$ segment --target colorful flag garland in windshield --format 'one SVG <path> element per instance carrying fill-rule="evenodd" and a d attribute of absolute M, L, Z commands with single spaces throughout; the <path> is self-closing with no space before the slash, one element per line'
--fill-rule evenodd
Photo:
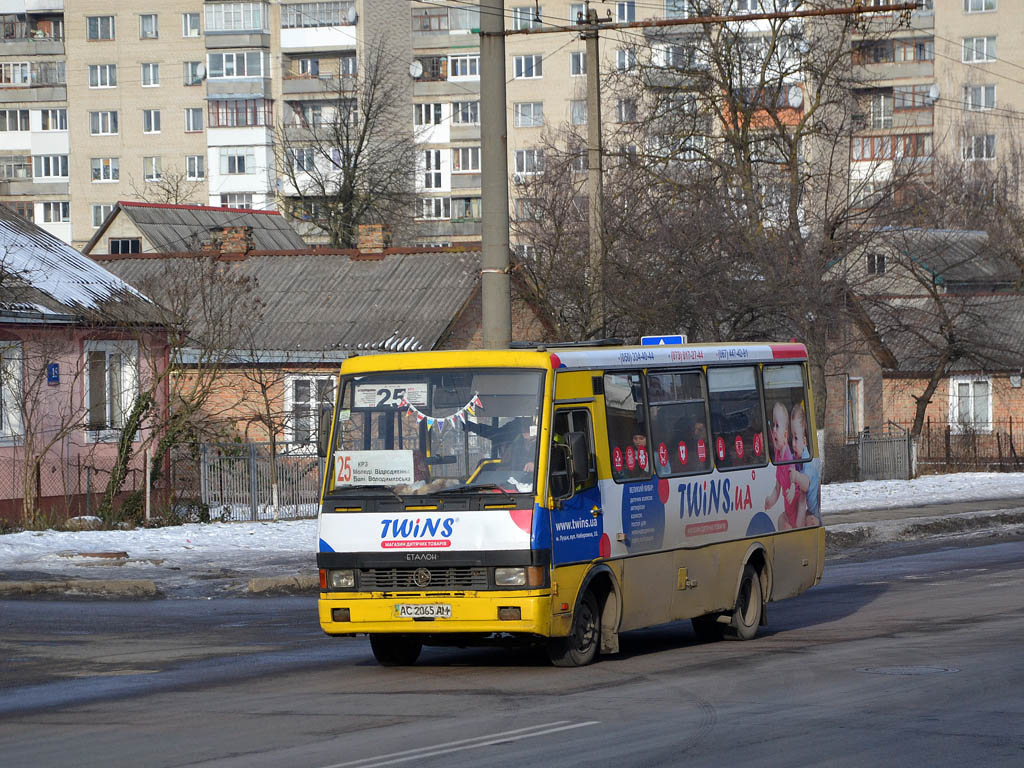
<path fill-rule="evenodd" d="M 459 422 L 466 423 L 466 415 L 475 416 L 475 408 L 485 408 L 477 392 L 473 397 L 461 408 L 451 415 L 439 418 L 425 415 L 414 405 L 404 398 L 399 403 L 399 408 L 405 408 L 407 413 L 414 415 L 418 422 L 426 421 L 427 430 L 436 427 L 439 433 L 448 425 L 453 427 Z"/>

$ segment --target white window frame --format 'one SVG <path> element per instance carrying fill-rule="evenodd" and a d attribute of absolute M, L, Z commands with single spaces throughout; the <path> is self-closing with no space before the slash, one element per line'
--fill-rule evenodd
<path fill-rule="evenodd" d="M 514 79 L 539 79 L 543 77 L 543 58 L 542 54 L 527 54 L 514 57 Z"/>
<path fill-rule="evenodd" d="M 161 131 L 161 109 L 143 109 L 143 134 L 159 134 Z"/>
<path fill-rule="evenodd" d="M 636 53 L 633 49 L 627 48 L 616 49 L 616 70 L 621 73 L 631 73 L 636 71 L 637 67 L 637 60 Z"/>
<path fill-rule="evenodd" d="M 287 374 L 286 380 L 284 404 L 285 412 L 285 441 L 291 444 L 289 450 L 293 453 L 313 453 L 316 449 L 318 441 L 320 406 L 333 406 L 334 388 L 336 384 L 335 377 L 329 374 L 311 374 Z M 296 402 L 295 392 L 297 382 L 309 382 L 309 399 L 301 403 L 307 407 L 308 411 L 304 416 L 308 421 L 309 440 L 299 443 L 297 431 L 298 421 L 297 408 L 300 404 Z M 330 392 L 324 392 L 325 397 L 321 398 L 321 385 Z"/>
<path fill-rule="evenodd" d="M 996 84 L 986 84 L 984 85 L 968 85 L 964 86 L 964 104 L 966 109 L 970 111 L 989 111 L 996 107 Z"/>
<path fill-rule="evenodd" d="M 997 0 L 964 0 L 963 5 L 963 13 L 968 14 L 992 12 L 997 11 Z"/>
<path fill-rule="evenodd" d="M 516 30 L 539 29 L 543 26 L 542 17 L 542 7 L 531 5 L 511 8 L 511 28 Z"/>
<path fill-rule="evenodd" d="M 236 147 L 220 147 L 220 175 L 250 175 L 256 173 L 255 148 L 251 146 L 240 146 Z M 242 161 L 242 171 L 237 170 L 240 157 Z M 230 170 L 233 162 L 236 170 Z"/>
<path fill-rule="evenodd" d="M 107 41 L 116 39 L 116 34 L 115 17 L 112 15 L 86 16 L 86 29 L 88 41 Z M 92 35 L 95 28 L 96 35 Z"/>
<path fill-rule="evenodd" d="M 207 76 L 212 80 L 248 79 L 264 78 L 268 76 L 267 69 L 266 53 L 261 50 L 240 50 L 235 51 L 211 52 L 207 54 Z M 250 61 L 259 61 L 259 71 L 255 74 L 250 68 Z M 215 68 L 214 62 L 219 62 Z M 215 71 L 220 73 L 215 75 Z"/>
<path fill-rule="evenodd" d="M 203 80 L 199 75 L 199 68 L 203 66 L 202 61 L 185 61 L 183 64 L 183 86 L 194 86 L 201 85 Z"/>
<path fill-rule="evenodd" d="M 48 132 L 67 131 L 67 108 L 49 108 L 40 110 L 40 119 L 41 131 Z M 57 127 L 47 127 L 47 124 L 54 125 Z"/>
<path fill-rule="evenodd" d="M 421 198 L 421 214 L 420 218 L 426 220 L 449 220 L 451 217 L 451 198 L 447 196 L 443 197 L 427 197 Z"/>
<path fill-rule="evenodd" d="M 433 190 L 443 189 L 442 150 L 438 149 L 423 150 L 422 156 L 423 162 L 423 181 L 424 189 Z"/>
<path fill-rule="evenodd" d="M 205 171 L 205 155 L 188 155 L 186 158 L 186 176 L 187 180 L 202 180 L 206 178 Z"/>
<path fill-rule="evenodd" d="M 95 89 L 112 88 L 117 88 L 117 64 L 97 64 L 88 66 L 89 88 Z"/>
<path fill-rule="evenodd" d="M 102 110 L 100 111 L 89 111 L 89 117 L 90 135 L 95 136 L 102 136 L 117 135 L 119 131 L 118 111 L 114 110 Z"/>
<path fill-rule="evenodd" d="M 22 376 L 22 343 L 14 340 L 2 340 L 0 344 L 0 440 L 6 443 L 16 441 L 23 433 L 22 403 L 24 387 Z"/>
<path fill-rule="evenodd" d="M 145 182 L 156 182 L 162 180 L 162 162 L 160 156 L 143 156 L 143 177 Z"/>
<path fill-rule="evenodd" d="M 468 147 L 456 147 L 452 148 L 452 173 L 480 173 L 481 146 L 470 146 Z"/>
<path fill-rule="evenodd" d="M 200 107 L 189 107 L 184 109 L 185 117 L 185 132 L 194 133 L 203 132 L 203 109 Z"/>
<path fill-rule="evenodd" d="M 965 138 L 962 152 L 964 160 L 970 162 L 978 162 L 995 160 L 997 156 L 996 134 L 979 134 L 977 135 L 970 135 Z M 981 152 L 977 151 L 980 146 Z"/>
<path fill-rule="evenodd" d="M 619 0 L 616 4 L 616 19 L 618 23 L 630 23 L 635 21 L 635 4 L 634 0 Z"/>
<path fill-rule="evenodd" d="M 131 340 L 111 340 L 93 341 L 84 342 L 83 376 L 84 382 L 84 421 L 86 442 L 113 442 L 119 440 L 124 423 L 139 393 L 139 373 L 138 342 Z M 91 353 L 104 353 L 104 381 L 103 404 L 105 420 L 103 428 L 90 428 L 90 410 L 93 403 L 92 378 L 90 367 Z M 121 359 L 113 364 L 120 366 L 118 370 L 112 370 L 112 355 L 120 355 Z M 141 438 L 141 433 L 137 432 L 134 439 L 137 443 Z M 116 393 L 112 392 L 114 385 L 120 389 Z"/>
<path fill-rule="evenodd" d="M 961 375 L 949 377 L 949 423 L 951 431 L 956 434 L 961 434 L 967 431 L 974 431 L 978 433 L 991 433 L 993 424 L 993 380 L 991 376 L 983 374 L 969 376 Z M 959 421 L 959 405 L 960 401 L 959 388 L 961 384 L 967 384 L 969 388 L 968 396 L 970 404 L 971 416 L 971 424 L 968 428 Z M 987 411 L 984 415 L 985 419 L 979 426 L 978 415 L 975 411 L 976 396 L 975 391 L 975 385 L 982 382 L 988 385 Z"/>
<path fill-rule="evenodd" d="M 480 74 L 480 58 L 479 54 L 461 54 L 459 55 L 451 55 L 449 58 L 448 80 L 453 81 L 479 80 Z"/>
<path fill-rule="evenodd" d="M 139 14 L 139 38 L 147 40 L 159 38 L 159 23 L 158 14 L 154 13 Z"/>
<path fill-rule="evenodd" d="M 33 166 L 33 174 L 34 178 L 46 178 L 67 179 L 69 174 L 69 159 L 67 154 L 46 154 L 32 156 Z"/>
<path fill-rule="evenodd" d="M 452 121 L 453 125 L 480 125 L 480 116 L 479 101 L 463 101 L 452 103 Z M 469 118 L 466 120 L 462 119 L 467 113 Z"/>
<path fill-rule="evenodd" d="M 419 127 L 426 127 L 443 124 L 444 118 L 444 105 L 439 102 L 430 102 L 428 103 L 417 103 L 413 105 L 414 111 L 414 126 Z"/>
<path fill-rule="evenodd" d="M 92 225 L 94 229 L 98 229 L 109 215 L 111 213 L 114 206 L 113 204 L 91 204 L 91 211 Z"/>
<path fill-rule="evenodd" d="M 288 160 L 291 171 L 296 173 L 313 171 L 315 167 L 315 153 L 313 147 L 297 147 L 288 149 Z"/>
<path fill-rule="evenodd" d="M 41 204 L 41 218 L 44 223 L 70 223 L 70 201 L 43 201 Z"/>
<path fill-rule="evenodd" d="M 873 93 L 869 98 L 869 127 L 872 129 L 887 129 L 893 127 L 894 96 L 891 92 Z"/>
<path fill-rule="evenodd" d="M 3 127 L 0 127 L 0 132 L 27 132 L 31 130 L 30 125 L 30 111 L 25 108 L 9 108 L 11 109 L 0 108 L 0 113 L 3 117 Z M 13 115 L 14 121 L 9 120 Z M 12 121 L 15 127 L 11 128 Z"/>
<path fill-rule="evenodd" d="M 160 87 L 160 78 L 159 63 L 148 62 L 141 64 L 141 86 L 147 88 Z"/>
<path fill-rule="evenodd" d="M 514 103 L 514 126 L 519 128 L 534 127 L 542 127 L 544 123 L 543 101 L 534 101 L 532 102 L 520 102 Z"/>
<path fill-rule="evenodd" d="M 535 175 L 543 172 L 544 168 L 544 152 L 542 148 L 515 149 L 514 158 L 514 169 L 516 174 L 525 175 Z"/>
<path fill-rule="evenodd" d="M 90 175 L 91 183 L 115 183 L 119 181 L 119 157 L 98 157 L 90 159 Z M 100 174 L 98 178 L 94 177 L 94 172 L 98 167 Z"/>
<path fill-rule="evenodd" d="M 265 2 L 220 2 L 205 4 L 205 24 L 207 33 L 214 32 L 226 32 L 255 31 L 269 32 L 268 9 Z"/>
<path fill-rule="evenodd" d="M 198 12 L 182 12 L 182 38 L 197 38 L 201 36 L 201 14 Z"/>
<path fill-rule="evenodd" d="M 965 63 L 975 63 L 992 62 L 996 61 L 996 36 L 976 36 L 962 38 L 962 61 Z"/>
<path fill-rule="evenodd" d="M 225 208 L 231 208 L 248 210 L 253 208 L 254 204 L 253 197 L 253 193 L 247 192 L 234 192 L 230 193 L 220 193 L 220 207 Z"/>
<path fill-rule="evenodd" d="M 586 51 L 575 51 L 569 53 L 570 59 L 570 75 L 574 77 L 581 77 L 586 75 Z"/>
<path fill-rule="evenodd" d="M 588 116 L 587 103 L 585 99 L 570 100 L 570 121 L 572 125 L 586 125 Z"/>

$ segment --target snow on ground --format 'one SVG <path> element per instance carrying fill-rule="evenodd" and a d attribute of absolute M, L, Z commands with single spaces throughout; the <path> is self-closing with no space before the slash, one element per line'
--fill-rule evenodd
<path fill-rule="evenodd" d="M 125 531 L 28 531 L 0 536 L 0 570 L 63 572 L 79 570 L 82 565 L 117 565 L 117 576 L 131 578 L 132 572 L 152 568 L 185 570 L 219 568 L 251 573 L 257 563 L 265 570 L 275 564 L 312 562 L 316 548 L 316 520 L 283 520 L 278 522 L 250 522 L 197 524 Z M 1024 473 L 965 473 L 940 476 L 928 476 L 909 481 L 874 481 L 822 486 L 822 508 L 827 526 L 829 512 L 911 506 L 940 503 L 1024 496 Z M 128 561 L 99 558 L 82 558 L 81 553 L 128 552 Z"/>

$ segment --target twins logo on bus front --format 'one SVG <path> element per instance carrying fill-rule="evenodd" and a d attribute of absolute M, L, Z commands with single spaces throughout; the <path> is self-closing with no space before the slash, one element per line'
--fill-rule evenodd
<path fill-rule="evenodd" d="M 391 549 L 437 547 L 446 548 L 451 547 L 451 539 L 456 518 L 411 518 L 386 518 L 381 520 L 381 549 Z"/>

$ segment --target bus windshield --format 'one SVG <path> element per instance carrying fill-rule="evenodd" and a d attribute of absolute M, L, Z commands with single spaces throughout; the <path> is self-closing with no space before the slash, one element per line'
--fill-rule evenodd
<path fill-rule="evenodd" d="M 449 369 L 387 372 L 343 377 L 334 436 L 332 480 L 333 493 L 370 487 L 401 495 L 456 493 L 461 489 L 498 490 L 513 493 L 532 492 L 535 486 L 540 408 L 544 372 L 503 369 Z"/>

